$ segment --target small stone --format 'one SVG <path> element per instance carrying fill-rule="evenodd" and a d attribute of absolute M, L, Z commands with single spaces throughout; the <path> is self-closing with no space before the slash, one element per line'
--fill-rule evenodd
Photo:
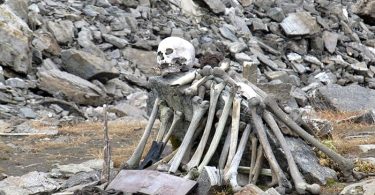
<path fill-rule="evenodd" d="M 25 118 L 29 119 L 33 119 L 37 118 L 37 116 L 33 110 L 30 108 L 24 107 L 20 109 L 20 115 Z"/>
<path fill-rule="evenodd" d="M 74 32 L 73 33 L 74 26 L 71 20 L 63 20 L 58 22 L 49 21 L 47 22 L 47 26 L 49 30 L 54 36 L 58 42 L 64 44 L 73 42 Z"/>
<path fill-rule="evenodd" d="M 107 34 L 103 34 L 102 37 L 103 35 L 104 40 L 113 45 L 121 49 L 126 47 L 129 44 L 127 40 L 111 35 Z"/>
<path fill-rule="evenodd" d="M 285 33 L 289 36 L 307 35 L 311 35 L 319 32 L 320 28 L 316 21 L 316 19 L 311 16 L 310 13 L 306 12 L 298 12 L 296 13 L 292 13 L 287 16 L 280 24 Z"/>
<path fill-rule="evenodd" d="M 7 79 L 5 82 L 6 85 L 16 88 L 20 88 L 23 89 L 27 88 L 27 85 L 25 81 L 21 79 L 17 78 L 9 78 L 11 79 Z"/>
<path fill-rule="evenodd" d="M 285 15 L 282 9 L 278 7 L 276 7 L 269 9 L 267 12 L 268 17 L 269 17 L 274 20 L 278 22 L 282 22 L 282 21 L 285 17 Z"/>
<path fill-rule="evenodd" d="M 264 24 L 262 20 L 258 18 L 255 18 L 251 20 L 252 22 L 252 30 L 255 31 L 268 31 L 268 28 L 266 24 Z"/>
<path fill-rule="evenodd" d="M 220 26 L 219 30 L 221 34 L 224 38 L 228 39 L 234 42 L 238 41 L 237 37 L 236 37 L 234 32 L 231 30 L 232 29 L 227 26 L 229 25 L 225 25 L 221 27 Z"/>
<path fill-rule="evenodd" d="M 214 0 L 203 0 L 208 6 L 215 14 L 220 14 L 225 12 L 225 8 L 226 8 L 224 4 L 220 1 Z"/>
<path fill-rule="evenodd" d="M 245 53 L 236 53 L 235 56 L 236 61 L 240 62 L 249 61 L 253 61 L 252 57 L 251 57 Z"/>
<path fill-rule="evenodd" d="M 337 77 L 332 73 L 330 73 L 322 72 L 318 74 L 313 77 L 317 79 L 321 82 L 325 84 L 335 84 L 337 81 Z"/>
<path fill-rule="evenodd" d="M 356 72 L 360 73 L 361 74 L 367 74 L 368 69 L 369 70 L 367 66 L 367 63 L 365 62 L 357 62 L 359 63 L 351 64 L 351 68 Z"/>
<path fill-rule="evenodd" d="M 241 52 L 247 48 L 247 45 L 244 43 L 240 42 L 236 42 L 232 44 L 229 48 L 230 52 L 235 53 L 233 54 Z"/>
<path fill-rule="evenodd" d="M 265 73 L 265 76 L 270 80 L 279 80 L 285 83 L 289 82 L 289 77 L 286 71 L 269 71 Z"/>
<path fill-rule="evenodd" d="M 352 184 L 345 187 L 340 193 L 340 195 L 371 195 L 375 194 L 375 179 L 366 179 L 368 180 L 361 181 L 357 183 Z"/>
<path fill-rule="evenodd" d="M 323 37 L 324 45 L 328 52 L 330 52 L 332 55 L 335 51 L 337 46 L 338 36 L 336 33 L 333 33 L 328 31 L 324 31 L 323 33 Z"/>

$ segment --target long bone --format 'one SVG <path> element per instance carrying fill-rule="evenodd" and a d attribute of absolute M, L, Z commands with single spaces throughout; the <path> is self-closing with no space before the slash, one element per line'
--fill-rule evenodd
<path fill-rule="evenodd" d="M 143 169 L 151 165 L 155 162 L 159 160 L 160 156 L 163 151 L 165 143 L 162 140 L 170 122 L 173 113 L 171 109 L 167 106 L 165 102 L 164 102 L 159 105 L 160 114 L 160 120 L 161 124 L 156 138 L 152 143 L 152 144 L 148 152 L 139 167 L 141 169 Z"/>
<path fill-rule="evenodd" d="M 157 142 L 161 142 L 164 136 L 166 131 L 167 131 L 168 126 L 167 125 L 171 119 L 172 117 L 173 112 L 170 108 L 163 104 L 161 104 L 160 107 L 160 120 L 161 124 L 157 135 L 156 140 Z"/>
<path fill-rule="evenodd" d="M 231 132 L 230 146 L 226 167 L 227 168 L 229 167 L 236 152 L 238 141 L 238 137 L 240 122 L 240 118 L 241 104 L 242 98 L 238 95 L 236 95 L 233 102 L 232 119 L 231 129 L 230 134 Z"/>
<path fill-rule="evenodd" d="M 186 74 L 181 77 L 178 78 L 171 82 L 171 86 L 179 85 L 183 85 L 191 83 L 196 78 L 197 72 L 197 71 L 193 70 L 195 71 L 190 72 Z"/>
<path fill-rule="evenodd" d="M 198 80 L 199 81 L 193 82 L 193 84 L 191 86 L 185 89 L 184 90 L 184 94 L 187 95 L 197 95 L 199 87 L 202 85 L 208 80 L 212 79 L 214 77 L 211 75 L 209 76 L 205 76 Z"/>
<path fill-rule="evenodd" d="M 217 68 L 213 68 L 213 74 L 221 78 L 225 81 L 229 83 L 234 86 L 240 86 L 240 90 L 241 88 L 245 89 L 245 87 L 250 88 L 252 92 L 256 92 L 257 96 L 262 98 L 262 99 L 272 113 L 302 138 L 317 148 L 328 156 L 334 161 L 338 164 L 343 174 L 347 179 L 349 181 L 353 180 L 353 174 L 352 176 L 354 165 L 353 161 L 342 156 L 324 145 L 317 140 L 303 129 L 284 112 L 273 98 L 269 96 L 262 90 L 250 82 L 246 80 L 237 77 L 234 79 L 232 78 L 226 73 Z"/>
<path fill-rule="evenodd" d="M 276 137 L 280 144 L 285 154 L 290 171 L 296 190 L 299 194 L 305 194 L 306 190 L 312 193 L 313 194 L 319 194 L 320 192 L 320 186 L 317 184 L 313 184 L 311 185 L 307 183 L 306 182 L 303 178 L 295 162 L 291 152 L 282 133 L 273 117 L 270 112 L 266 111 L 263 113 L 263 117 L 266 122 Z"/>
<path fill-rule="evenodd" d="M 203 116 L 206 112 L 209 106 L 209 102 L 201 99 L 200 97 L 196 96 L 192 98 L 193 110 L 193 114 L 190 125 L 189 126 L 184 138 L 181 144 L 179 149 L 174 157 L 170 167 L 169 172 L 175 173 L 180 165 L 181 161 L 185 154 L 192 140 L 193 135 L 199 124 Z"/>
<path fill-rule="evenodd" d="M 279 185 L 278 189 L 282 192 L 285 192 L 285 189 L 291 189 L 291 185 L 290 183 L 281 169 L 272 151 L 272 149 L 268 140 L 262 119 L 257 112 L 257 107 L 259 106 L 260 100 L 257 98 L 253 98 L 249 100 L 249 106 L 251 114 L 252 120 L 256 129 L 257 134 L 260 142 L 263 147 L 265 155 L 267 159 L 275 177 L 272 179 L 276 179 L 278 184 Z"/>
<path fill-rule="evenodd" d="M 283 122 L 291 129 L 298 134 L 298 135 L 311 144 L 316 147 L 328 156 L 338 164 L 345 177 L 349 180 L 353 180 L 352 172 L 354 167 L 354 165 L 353 161 L 342 156 L 324 145 L 317 140 L 312 136 L 309 134 L 304 130 L 285 113 L 283 112 L 279 106 L 276 101 L 269 97 L 267 97 L 263 100 L 272 113 Z"/>
<path fill-rule="evenodd" d="M 212 128 L 212 124 L 215 116 L 216 107 L 217 105 L 218 99 L 221 93 L 225 86 L 226 85 L 224 83 L 216 84 L 216 85 L 212 84 L 211 83 L 210 98 L 210 103 L 207 120 L 205 128 L 198 146 L 193 156 L 186 166 L 187 166 L 187 170 L 189 170 L 194 167 L 198 166 L 200 161 L 208 139 L 210 132 Z"/>
<path fill-rule="evenodd" d="M 224 169 L 225 164 L 227 161 L 227 159 L 229 151 L 230 146 L 231 134 L 229 130 L 226 136 L 226 139 L 225 139 L 222 151 L 219 159 L 218 168 L 220 170 Z"/>
<path fill-rule="evenodd" d="M 121 167 L 123 167 L 127 169 L 133 169 L 139 166 L 139 163 L 149 136 L 150 136 L 153 125 L 155 121 L 157 115 L 160 102 L 160 98 L 158 96 L 155 100 L 153 107 L 148 123 L 142 136 L 140 141 L 139 141 L 137 146 L 129 160 Z"/>
<path fill-rule="evenodd" d="M 200 164 L 198 168 L 198 170 L 200 173 L 207 164 L 208 164 L 216 150 L 218 145 L 227 121 L 231 106 L 237 89 L 236 87 L 232 87 L 229 92 L 229 96 L 225 103 L 223 111 L 219 119 L 218 127 L 217 127 L 209 148 L 205 156 Z"/>
<path fill-rule="evenodd" d="M 238 183 L 237 181 L 237 177 L 238 173 L 237 171 L 243 154 L 249 137 L 250 131 L 250 125 L 248 124 L 245 129 L 242 135 L 239 145 L 238 144 L 238 149 L 236 153 L 231 162 L 230 166 L 228 170 L 225 174 L 225 180 L 229 182 L 232 187 L 234 191 L 239 191 L 241 188 Z"/>
<path fill-rule="evenodd" d="M 174 111 L 174 114 L 172 123 L 167 133 L 164 137 L 163 139 L 163 143 L 167 144 L 166 143 L 168 142 L 171 135 L 176 127 L 176 126 L 180 120 L 181 120 L 183 115 L 182 112 L 178 111 Z"/>
<path fill-rule="evenodd" d="M 251 159 L 249 175 L 249 183 L 250 183 L 253 177 L 253 170 L 255 166 L 256 159 L 257 153 L 257 148 L 258 140 L 253 132 L 250 136 L 251 142 Z"/>
<path fill-rule="evenodd" d="M 249 183 L 256 184 L 259 176 L 261 172 L 262 167 L 264 158 L 263 152 L 264 152 L 263 148 L 260 144 L 257 150 L 257 155 L 256 160 L 254 166 L 251 171 L 252 178 L 250 178 Z"/>
<path fill-rule="evenodd" d="M 206 87 L 204 85 L 200 85 L 202 86 L 199 86 L 198 91 L 198 96 L 203 99 L 204 99 L 206 92 Z"/>

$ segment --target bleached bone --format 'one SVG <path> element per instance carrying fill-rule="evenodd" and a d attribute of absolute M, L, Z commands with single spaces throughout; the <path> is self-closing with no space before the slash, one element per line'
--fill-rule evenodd
<path fill-rule="evenodd" d="M 273 180 L 273 181 L 278 183 L 278 189 L 282 192 L 286 190 L 284 189 L 291 189 L 291 185 L 290 183 L 281 169 L 272 151 L 272 149 L 268 140 L 265 129 L 263 123 L 262 118 L 258 115 L 257 110 L 258 105 L 259 107 L 260 100 L 256 98 L 254 98 L 249 100 L 249 107 L 251 110 L 251 114 L 252 120 L 257 131 L 258 138 L 260 142 L 263 147 L 265 155 L 267 159 L 275 177 L 272 178 L 277 180 L 278 181 Z"/>
<path fill-rule="evenodd" d="M 198 171 L 201 172 L 204 166 L 206 166 L 208 164 L 216 150 L 218 145 L 227 121 L 231 106 L 237 89 L 236 87 L 232 87 L 230 90 L 228 99 L 225 102 L 224 108 L 219 120 L 218 126 L 216 129 L 214 136 L 212 140 L 209 148 L 205 156 L 200 164 L 198 168 Z"/>
<path fill-rule="evenodd" d="M 231 135 L 230 131 L 229 130 L 226 136 L 226 139 L 225 139 L 222 151 L 220 155 L 218 166 L 219 170 L 220 170 L 224 169 L 225 163 L 226 163 L 229 151 Z"/>
<path fill-rule="evenodd" d="M 238 137 L 240 122 L 240 118 L 241 104 L 242 98 L 238 95 L 236 95 L 233 102 L 232 119 L 231 129 L 230 134 L 231 132 L 230 147 L 227 162 L 225 168 L 228 169 L 236 152 L 238 141 Z"/>
<path fill-rule="evenodd" d="M 196 78 L 197 72 L 198 71 L 194 70 L 180 77 L 173 81 L 172 81 L 170 85 L 172 86 L 179 85 L 185 85 L 191 83 Z"/>
<path fill-rule="evenodd" d="M 295 162 L 291 152 L 282 133 L 273 117 L 270 112 L 266 111 L 263 113 L 263 117 L 266 122 L 276 137 L 280 144 L 283 150 L 287 160 L 288 165 L 297 193 L 301 194 L 305 194 L 306 190 L 313 194 L 319 194 L 320 192 L 320 186 L 317 184 L 313 184 L 311 185 L 307 183 L 306 182 L 303 178 Z"/>
<path fill-rule="evenodd" d="M 198 126 L 203 116 L 206 112 L 209 106 L 209 102 L 207 101 L 202 100 L 200 97 L 196 96 L 192 98 L 193 110 L 193 115 L 190 124 L 183 140 L 178 151 L 174 157 L 170 167 L 169 172 L 175 173 L 177 171 L 179 164 L 180 166 L 181 161 L 185 154 L 185 153 L 189 146 L 192 141 L 192 136 L 193 138 L 194 133 Z"/>
<path fill-rule="evenodd" d="M 321 143 L 303 129 L 285 113 L 283 112 L 275 100 L 274 101 L 271 97 L 267 97 L 263 100 L 272 113 L 284 123 L 292 130 L 309 143 L 317 148 L 328 156 L 339 165 L 340 168 L 343 173 L 344 177 L 346 177 L 348 181 L 353 180 L 352 170 L 353 172 L 354 165 L 353 161 L 344 157 L 327 147 L 323 144 Z"/>
<path fill-rule="evenodd" d="M 157 135 L 156 140 L 157 142 L 161 142 L 168 127 L 167 125 L 171 119 L 172 117 L 173 112 L 172 111 L 167 105 L 163 104 L 161 104 L 159 110 L 160 108 L 160 120 L 161 124 Z"/>
<path fill-rule="evenodd" d="M 148 123 L 142 136 L 137 146 L 129 160 L 122 166 L 125 168 L 133 169 L 139 166 L 142 154 L 143 154 L 145 146 L 149 137 L 154 123 L 157 115 L 160 102 L 160 100 L 158 96 L 155 100 L 153 107 Z"/>
<path fill-rule="evenodd" d="M 181 120 L 183 115 L 182 112 L 178 111 L 174 111 L 174 114 L 172 123 L 167 133 L 163 139 L 163 143 L 167 143 L 171 135 L 176 127 L 176 126 L 180 120 Z"/>
<path fill-rule="evenodd" d="M 157 169 L 159 165 L 166 164 L 170 161 L 177 152 L 178 149 L 175 150 L 163 158 L 159 160 L 159 161 L 148 167 L 145 169 Z"/>
<path fill-rule="evenodd" d="M 251 141 L 251 159 L 249 175 L 249 183 L 250 183 L 253 177 L 253 168 L 254 170 L 256 160 L 257 152 L 258 139 L 256 137 L 254 133 L 252 133 L 250 137 Z"/>
<path fill-rule="evenodd" d="M 190 169 L 199 165 L 200 161 L 208 139 L 212 126 L 213 120 L 215 116 L 216 107 L 217 105 L 218 99 L 221 93 L 225 86 L 225 84 L 221 83 L 214 85 L 214 83 L 212 83 L 210 91 L 210 103 L 207 120 L 205 128 L 198 146 L 193 156 L 187 165 L 187 170 L 191 170 Z"/>
<path fill-rule="evenodd" d="M 225 82 L 230 84 L 231 86 L 238 87 L 238 93 L 239 93 L 247 99 L 251 99 L 252 98 L 260 96 L 254 91 L 252 87 L 243 82 L 240 82 L 236 81 L 227 74 L 223 69 L 216 67 L 214 69 L 213 67 L 212 73 L 213 75 L 218 77 L 224 80 Z"/>
<path fill-rule="evenodd" d="M 196 95 L 198 91 L 199 86 L 200 86 L 206 82 L 208 80 L 213 78 L 213 76 L 211 75 L 209 76 L 205 76 L 200 79 L 192 84 L 191 86 L 185 89 L 184 90 L 184 94 L 187 95 Z"/>
<path fill-rule="evenodd" d="M 257 150 L 257 154 L 256 161 L 253 168 L 252 169 L 252 173 L 253 177 L 251 178 L 249 182 L 253 184 L 256 184 L 259 176 L 261 172 L 262 167 L 264 158 L 263 153 L 263 148 L 260 144 Z"/>
<path fill-rule="evenodd" d="M 248 124 L 245 129 L 242 135 L 240 142 L 238 146 L 238 149 L 230 165 L 230 167 L 226 173 L 225 176 L 225 180 L 229 182 L 232 187 L 233 190 L 235 191 L 239 191 L 241 188 L 237 181 L 237 177 L 238 173 L 237 170 L 239 166 L 241 159 L 247 143 L 249 137 L 250 131 L 250 125 Z"/>
<path fill-rule="evenodd" d="M 262 168 L 260 172 L 261 175 L 272 177 L 272 170 L 270 169 Z M 240 166 L 239 165 L 238 171 L 239 173 L 243 173 L 248 174 L 250 173 L 250 167 Z"/>
<path fill-rule="evenodd" d="M 206 92 L 206 87 L 204 85 L 200 85 L 202 86 L 199 86 L 198 91 L 198 96 L 203 99 L 204 99 Z"/>
<path fill-rule="evenodd" d="M 157 62 L 161 69 L 166 69 L 170 72 L 180 72 L 181 69 L 186 68 L 190 68 L 194 65 L 195 61 L 195 49 L 193 45 L 188 41 L 178 37 L 167 37 L 160 42 L 158 46 L 157 55 Z"/>

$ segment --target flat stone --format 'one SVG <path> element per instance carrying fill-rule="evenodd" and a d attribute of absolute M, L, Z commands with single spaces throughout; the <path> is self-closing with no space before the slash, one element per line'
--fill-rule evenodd
<path fill-rule="evenodd" d="M 332 55 L 335 51 L 337 46 L 338 37 L 338 34 L 332 32 L 326 31 L 323 32 L 323 37 L 324 45 L 328 52 L 330 52 Z"/>
<path fill-rule="evenodd" d="M 238 39 L 235 34 L 232 30 L 228 25 L 223 25 L 223 26 L 219 28 L 219 30 L 222 36 L 225 38 L 234 42 L 238 41 Z"/>
<path fill-rule="evenodd" d="M 39 80 L 38 87 L 43 90 L 47 91 L 49 93 L 59 97 L 63 96 L 65 98 L 78 104 L 89 105 L 101 105 L 106 102 L 107 96 L 103 90 L 95 85 L 77 76 L 61 71 L 54 69 L 48 70 L 38 72 Z"/>
<path fill-rule="evenodd" d="M 289 82 L 289 77 L 286 71 L 269 71 L 265 73 L 266 78 L 268 78 L 270 80 L 279 80 L 285 83 L 288 82 Z"/>
<path fill-rule="evenodd" d="M 325 84 L 335 84 L 337 82 L 337 78 L 333 73 L 329 72 L 328 73 L 326 72 L 321 72 L 314 76 L 315 79 L 317 79 L 321 82 Z"/>
<path fill-rule="evenodd" d="M 369 67 L 368 69 L 367 64 L 366 62 L 360 62 L 352 64 L 351 63 L 351 68 L 356 72 L 363 74 L 367 74 L 367 71 L 369 71 Z"/>
<path fill-rule="evenodd" d="M 108 186 L 107 189 L 112 189 L 121 191 L 125 193 L 133 193 L 152 194 L 175 195 L 180 195 L 187 194 L 195 188 L 197 182 L 179 177 L 164 173 L 152 170 L 121 170 L 119 173 Z"/>
<path fill-rule="evenodd" d="M 122 52 L 124 59 L 128 60 L 136 65 L 139 70 L 148 76 L 151 76 L 156 74 L 155 70 L 153 69 L 157 66 L 156 59 L 157 56 L 156 52 L 152 51 L 148 51 L 127 47 Z"/>
<path fill-rule="evenodd" d="M 103 58 L 98 57 L 86 52 L 73 49 L 65 50 L 61 53 L 61 58 L 63 62 L 63 68 L 68 72 L 81 77 L 88 80 L 94 80 L 94 79 L 102 81 L 106 81 L 113 78 L 117 77 L 119 75 L 118 71 L 114 68 L 110 62 Z"/>
<path fill-rule="evenodd" d="M 143 118 L 146 116 L 146 112 L 143 110 L 138 108 L 138 107 L 131 105 L 127 103 L 120 103 L 113 106 L 112 106 L 108 108 L 108 112 L 110 112 L 114 113 L 119 117 L 129 116 L 139 118 Z"/>
<path fill-rule="evenodd" d="M 375 90 L 365 88 L 358 85 L 351 85 L 343 87 L 339 85 L 334 84 L 330 85 L 324 86 L 317 89 L 315 97 L 313 97 L 313 105 L 318 108 L 330 108 L 340 112 L 362 112 L 362 111 L 375 109 Z"/>
<path fill-rule="evenodd" d="M 375 144 L 367 144 L 365 145 L 360 145 L 358 146 L 362 152 L 367 153 L 372 150 L 374 150 L 375 152 Z"/>
<path fill-rule="evenodd" d="M 19 88 L 23 89 L 27 88 L 27 85 L 25 81 L 19 78 L 10 78 L 6 80 L 5 83 L 7 85 L 15 88 Z"/>
<path fill-rule="evenodd" d="M 15 71 L 20 73 L 27 74 L 31 66 L 32 58 L 32 53 L 29 45 L 32 35 L 31 31 L 26 23 L 20 18 L 11 10 L 5 5 L 0 5 L 0 52 L 0 64 L 4 66 L 8 66 Z"/>
<path fill-rule="evenodd" d="M 129 44 L 127 40 L 121 38 L 108 34 L 104 34 L 102 35 L 104 39 L 104 40 L 113 45 L 121 49 L 125 48 L 128 44 Z"/>
<path fill-rule="evenodd" d="M 320 28 L 316 21 L 316 19 L 311 16 L 310 13 L 306 12 L 299 12 L 297 13 L 292 13 L 287 16 L 280 24 L 285 33 L 289 36 L 310 35 L 314 34 L 320 31 Z"/>
<path fill-rule="evenodd" d="M 291 151 L 294 159 L 302 174 L 308 183 L 316 183 L 320 184 L 325 185 L 328 179 L 332 179 L 337 180 L 337 175 L 335 171 L 326 167 L 321 166 L 313 150 L 304 141 L 299 138 L 285 137 L 287 144 Z"/>
<path fill-rule="evenodd" d="M 235 53 L 233 54 L 241 52 L 247 48 L 247 45 L 244 43 L 240 42 L 236 42 L 232 44 L 231 44 L 229 48 L 230 52 Z"/>
<path fill-rule="evenodd" d="M 217 14 L 223 13 L 225 12 L 225 8 L 226 8 L 223 2 L 222 4 L 222 1 L 212 0 L 203 0 L 214 13 Z"/>
<path fill-rule="evenodd" d="M 367 179 L 367 180 L 352 184 L 345 187 L 340 193 L 340 195 L 360 195 L 358 194 L 365 195 L 371 195 L 375 194 L 375 179 Z"/>
<path fill-rule="evenodd" d="M 43 31 L 35 31 L 34 34 L 34 38 L 32 41 L 32 45 L 39 51 L 45 51 L 53 55 L 58 55 L 61 53 L 61 49 L 55 38 L 49 33 L 47 33 Z"/>
<path fill-rule="evenodd" d="M 20 109 L 20 115 L 25 118 L 29 119 L 33 119 L 37 118 L 37 116 L 35 112 L 30 108 L 26 107 L 24 107 Z"/>
<path fill-rule="evenodd" d="M 90 172 L 97 170 L 101 170 L 103 166 L 103 160 L 101 159 L 95 159 L 93 160 L 85 161 L 85 162 L 78 164 L 77 164 L 57 165 L 57 169 L 53 171 L 62 173 L 65 177 L 74 175 L 78 173 L 85 172 L 87 173 Z M 111 167 L 113 167 L 113 163 L 111 163 Z"/>
<path fill-rule="evenodd" d="M 10 176 L 0 182 L 0 192 L 5 190 L 5 194 L 9 195 L 13 195 L 17 193 L 8 193 L 12 190 L 14 190 L 14 192 L 27 192 L 27 195 L 28 194 L 50 193 L 56 190 L 60 187 L 60 184 L 56 181 L 48 177 L 48 174 L 46 173 L 34 171 L 19 177 Z"/>
<path fill-rule="evenodd" d="M 47 22 L 47 26 L 49 30 L 55 37 L 58 42 L 62 44 L 70 43 L 73 41 L 74 33 L 74 26 L 72 21 L 68 20 L 64 20 L 57 22 L 49 21 Z"/>
<path fill-rule="evenodd" d="M 93 170 L 95 171 L 85 172 L 80 172 L 72 176 L 62 184 L 62 189 L 64 189 L 79 185 L 90 183 L 95 181 L 99 181 L 101 175 L 99 171 L 97 171 Z"/>

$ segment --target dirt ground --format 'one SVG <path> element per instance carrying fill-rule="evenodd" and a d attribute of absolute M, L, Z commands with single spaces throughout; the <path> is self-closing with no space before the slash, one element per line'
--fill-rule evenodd
<path fill-rule="evenodd" d="M 56 164 L 80 163 L 90 159 L 102 158 L 103 140 L 103 122 L 82 122 L 77 124 L 70 124 L 58 126 L 59 134 L 52 136 L 0 136 L 0 174 L 4 173 L 8 175 L 22 175 L 31 171 L 48 171 L 55 167 Z M 346 113 L 321 112 L 321 117 L 332 121 L 334 125 L 334 129 L 331 138 L 327 138 L 321 141 L 333 149 L 346 156 L 357 157 L 359 153 L 358 144 L 375 144 L 375 125 L 355 124 L 350 122 L 338 123 L 336 122 L 353 115 Z M 147 123 L 147 120 L 125 119 L 109 121 L 109 130 L 112 147 L 112 154 L 115 167 L 119 167 L 122 162 L 129 158 L 141 136 Z M 347 184 L 335 181 L 331 181 L 322 189 L 322 194 L 336 194 Z M 375 173 L 375 167 L 367 164 L 357 163 L 357 169 Z M 345 137 L 354 133 L 361 134 L 363 131 L 371 134 L 364 138 L 345 139 Z M 33 121 L 32 123 L 35 128 L 41 129 L 48 128 L 43 121 Z M 334 168 L 331 161 L 323 156 L 321 156 L 321 163 Z M 156 124 L 152 132 L 152 137 L 149 142 L 154 138 L 159 124 Z"/>
<path fill-rule="evenodd" d="M 48 171 L 57 164 L 81 163 L 87 160 L 98 158 L 102 158 L 103 142 L 103 124 L 100 122 L 83 122 L 74 125 L 70 124 L 58 128 L 59 134 L 52 136 L 48 135 L 38 136 L 0 136 L 0 173 L 4 173 L 8 175 L 22 175 L 31 171 Z M 108 125 L 112 148 L 113 159 L 115 167 L 119 167 L 122 161 L 128 159 L 136 145 L 142 135 L 144 128 L 147 123 L 147 120 L 123 119 L 122 120 L 110 121 Z M 42 130 L 48 127 L 39 121 L 32 121 L 34 127 Z M 154 136 L 156 130 L 154 128 L 152 136 Z"/>

